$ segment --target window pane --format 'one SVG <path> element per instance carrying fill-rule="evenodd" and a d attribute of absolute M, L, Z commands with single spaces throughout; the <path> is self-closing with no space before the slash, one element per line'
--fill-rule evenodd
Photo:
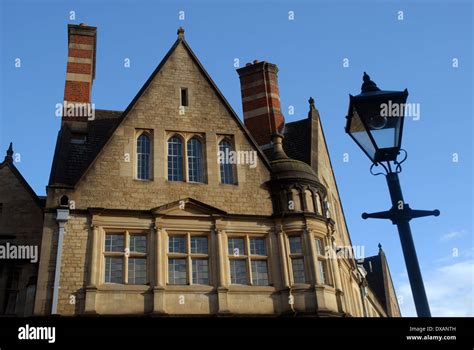
<path fill-rule="evenodd" d="M 206 259 L 193 259 L 192 262 L 192 283 L 195 284 L 199 284 L 208 285 L 209 283 L 209 277 L 208 260 Z"/>
<path fill-rule="evenodd" d="M 324 255 L 324 252 L 322 240 L 320 238 L 316 238 L 316 244 L 317 250 L 317 254 L 321 256 L 322 255 Z"/>
<path fill-rule="evenodd" d="M 187 144 L 187 152 L 189 179 L 190 182 L 203 182 L 203 177 L 202 154 L 202 144 L 198 139 L 194 138 L 189 140 Z"/>
<path fill-rule="evenodd" d="M 184 236 L 170 236 L 169 239 L 169 252 L 172 253 L 186 253 L 186 237 Z"/>
<path fill-rule="evenodd" d="M 142 133 L 137 140 L 137 179 L 143 179 L 147 180 L 151 178 L 150 175 L 150 140 L 148 136 Z"/>
<path fill-rule="evenodd" d="M 246 261 L 244 260 L 230 260 L 230 268 L 231 280 L 231 284 L 247 284 L 247 276 Z"/>
<path fill-rule="evenodd" d="M 121 258 L 106 257 L 105 260 L 105 283 L 123 283 L 123 259 Z"/>
<path fill-rule="evenodd" d="M 325 261 L 320 261 L 322 260 L 318 261 L 320 276 L 321 280 L 321 284 L 327 284 L 327 280 L 326 265 Z"/>
<path fill-rule="evenodd" d="M 175 136 L 169 139 L 168 144 L 168 181 L 183 181 L 183 150 L 182 143 L 181 139 Z"/>
<path fill-rule="evenodd" d="M 229 255 L 237 256 L 244 255 L 245 255 L 244 243 L 244 239 L 242 238 L 229 238 L 228 241 L 228 251 Z"/>
<path fill-rule="evenodd" d="M 266 252 L 265 239 L 250 239 L 250 251 L 251 255 L 257 255 L 266 256 Z"/>
<path fill-rule="evenodd" d="M 129 258 L 128 261 L 128 283 L 131 284 L 146 284 L 146 259 L 144 258 Z"/>
<path fill-rule="evenodd" d="M 302 243 L 301 236 L 291 236 L 289 237 L 290 249 L 290 253 L 293 254 L 301 254 L 302 252 Z"/>
<path fill-rule="evenodd" d="M 207 237 L 191 237 L 191 253 L 194 254 L 208 254 L 208 241 Z"/>
<path fill-rule="evenodd" d="M 259 260 L 255 261 L 252 261 L 252 281 L 253 285 L 268 285 L 268 274 L 267 261 Z"/>
<path fill-rule="evenodd" d="M 219 143 L 219 150 L 220 170 L 221 184 L 235 184 L 234 177 L 233 164 L 230 163 L 229 155 L 232 150 L 230 143 L 224 140 Z"/>
<path fill-rule="evenodd" d="M 124 235 L 106 235 L 105 244 L 105 251 L 108 252 L 124 252 Z"/>
<path fill-rule="evenodd" d="M 147 252 L 147 237 L 143 235 L 130 235 L 130 252 L 134 252 L 145 253 Z"/>
<path fill-rule="evenodd" d="M 306 282 L 305 275 L 304 266 L 304 262 L 302 258 L 293 258 L 292 261 L 292 269 L 293 273 L 294 283 L 304 283 Z"/>
<path fill-rule="evenodd" d="M 187 284 L 187 276 L 186 278 L 187 273 L 186 264 L 186 260 L 184 259 L 169 259 L 168 266 L 169 285 L 170 284 L 176 284 L 183 285 Z"/>

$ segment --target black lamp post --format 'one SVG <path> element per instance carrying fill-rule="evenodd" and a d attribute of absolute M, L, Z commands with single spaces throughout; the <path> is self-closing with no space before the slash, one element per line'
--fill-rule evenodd
<path fill-rule="evenodd" d="M 389 189 L 392 205 L 390 210 L 371 214 L 363 213 L 362 218 L 390 219 L 393 224 L 397 225 L 416 309 L 419 317 L 431 317 L 430 311 L 409 223 L 411 219 L 421 217 L 440 214 L 439 210 L 430 211 L 422 210 L 413 210 L 404 201 L 398 176 L 401 171 L 401 164 L 406 160 L 407 152 L 401 148 L 401 144 L 404 118 L 404 112 L 408 91 L 381 91 L 364 71 L 361 94 L 354 96 L 350 95 L 350 101 L 347 119 L 346 131 L 370 159 L 373 163 L 370 170 L 373 175 L 385 175 Z M 382 172 L 374 173 L 373 169 L 380 166 L 384 168 Z M 404 154 L 403 159 L 397 160 L 402 150 Z"/>

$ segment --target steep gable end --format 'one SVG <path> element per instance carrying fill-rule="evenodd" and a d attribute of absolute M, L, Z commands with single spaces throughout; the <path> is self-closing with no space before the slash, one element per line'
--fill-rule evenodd
<path fill-rule="evenodd" d="M 82 174 L 72 186 L 49 192 L 55 196 L 65 193 L 76 203 L 76 208 L 100 207 L 125 210 L 149 210 L 183 198 L 192 198 L 229 213 L 270 215 L 272 211 L 272 202 L 265 184 L 270 178 L 270 167 L 269 162 L 198 60 L 181 35 L 162 61 L 123 113 L 108 124 L 111 130 L 98 145 L 102 145 Z M 233 177 L 230 184 L 222 182 L 218 157 L 219 145 L 224 139 L 231 144 L 230 149 L 236 152 L 231 161 L 236 161 L 232 167 Z M 149 176 L 145 181 L 138 176 L 137 157 L 138 137 L 145 131 L 150 143 Z M 191 181 L 189 173 L 188 140 L 197 138 L 201 144 L 202 178 L 198 181 Z M 168 142 L 173 137 L 177 137 L 181 143 L 180 153 L 183 177 L 171 180 L 168 171 Z M 182 106 L 181 91 L 187 91 L 187 106 Z M 71 160 L 68 156 L 65 172 L 69 175 Z M 69 149 L 78 149 L 84 146 L 69 143 Z M 87 164 L 85 157 L 79 158 L 74 163 Z M 56 152 L 56 162 L 61 162 L 61 152 Z M 50 204 L 56 201 L 51 197 Z"/>
<path fill-rule="evenodd" d="M 100 153 L 107 145 L 115 131 L 127 120 L 131 111 L 136 108 L 139 101 L 150 89 L 150 85 L 154 82 L 159 75 L 163 73 L 164 67 L 170 60 L 174 60 L 177 51 L 185 51 L 189 56 L 198 69 L 210 86 L 214 91 L 216 95 L 239 128 L 247 140 L 252 146 L 254 151 L 258 154 L 259 158 L 269 171 L 270 169 L 269 162 L 265 155 L 255 141 L 252 136 L 214 82 L 196 56 L 188 44 L 184 39 L 184 36 L 180 35 L 168 52 L 128 106 L 108 133 L 105 138 L 106 141 L 102 143 L 100 150 L 95 154 L 94 158 L 84 170 L 80 176 L 74 182 L 75 187 L 95 162 Z M 199 101 L 199 103 L 205 103 L 205 101 Z"/>
<path fill-rule="evenodd" d="M 44 206 L 41 199 L 39 198 L 31 187 L 15 166 L 11 163 L 7 161 L 2 162 L 4 163 L 0 163 L 0 178 L 2 179 L 0 183 L 0 187 L 5 190 L 7 190 L 7 186 L 10 193 L 13 188 L 15 191 L 15 199 L 18 199 L 18 197 L 22 197 L 22 199 L 26 199 L 28 196 L 40 209 Z M 22 191 L 18 193 L 18 189 L 22 189 Z"/>

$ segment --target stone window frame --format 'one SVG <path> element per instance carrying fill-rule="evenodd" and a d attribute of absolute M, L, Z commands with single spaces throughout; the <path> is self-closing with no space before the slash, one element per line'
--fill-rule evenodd
<path fill-rule="evenodd" d="M 217 170 L 219 182 L 220 185 L 227 186 L 238 186 L 239 183 L 238 178 L 238 174 L 237 165 L 235 164 L 231 164 L 232 167 L 233 183 L 224 183 L 222 182 L 221 173 L 221 165 L 218 160 L 217 162 L 217 166 L 218 164 Z M 216 153 L 217 158 L 219 157 L 220 145 L 221 142 L 224 141 L 228 142 L 230 145 L 230 150 L 232 151 L 236 151 L 235 139 L 233 135 L 229 135 L 219 134 L 217 136 L 217 155 Z"/>
<path fill-rule="evenodd" d="M 291 232 L 286 235 L 286 241 L 289 263 L 290 264 L 289 273 L 291 285 L 304 285 L 309 284 L 309 272 L 307 264 L 308 260 L 306 256 L 306 251 L 305 240 L 303 232 Z M 293 260 L 298 259 L 304 260 L 303 261 L 304 282 L 295 282 L 293 271 Z M 300 237 L 301 241 L 301 253 L 292 253 L 290 247 L 290 237 Z"/>
<path fill-rule="evenodd" d="M 150 251 L 150 236 L 148 231 L 136 229 L 137 230 L 122 229 L 124 230 L 116 229 L 104 229 L 102 240 L 102 257 L 101 282 L 106 285 L 149 285 L 150 283 L 151 272 Z M 146 284 L 132 284 L 128 283 L 128 262 L 129 258 L 142 258 L 146 259 Z M 123 278 L 122 283 L 105 282 L 106 257 L 117 258 L 122 258 L 123 262 L 122 268 L 123 270 Z M 107 252 L 105 244 L 107 235 L 122 235 L 124 238 L 124 252 Z M 137 235 L 146 237 L 146 253 L 136 252 L 129 252 L 130 244 L 130 236 Z"/>
<path fill-rule="evenodd" d="M 180 87 L 179 92 L 180 107 L 189 107 L 189 88 L 187 87 Z M 183 92 L 184 92 L 186 103 L 183 104 Z"/>
<path fill-rule="evenodd" d="M 191 132 L 169 131 L 165 131 L 165 148 L 164 176 L 167 182 L 172 183 L 178 183 L 203 184 L 207 184 L 207 163 L 206 140 L 205 134 L 201 132 Z M 175 136 L 178 137 L 182 143 L 182 157 L 183 181 L 177 181 L 169 180 L 168 167 L 168 143 L 170 139 Z M 202 158 L 202 182 L 189 181 L 189 171 L 188 148 L 188 141 L 194 138 L 197 139 L 201 142 Z"/>
<path fill-rule="evenodd" d="M 331 266 L 330 259 L 337 258 L 336 254 L 327 254 L 327 247 L 331 247 L 326 237 L 322 235 L 314 234 L 312 238 L 312 242 L 315 246 L 315 258 L 317 266 L 317 273 L 316 271 L 317 279 L 317 283 L 321 285 L 334 286 L 334 279 L 333 272 Z M 322 265 L 325 273 L 325 280 L 324 283 L 321 274 L 321 267 Z M 321 250 L 318 247 L 318 240 L 322 243 Z"/>
<path fill-rule="evenodd" d="M 154 146 L 153 129 L 135 129 L 134 148 L 134 179 L 140 181 L 153 181 L 153 170 L 154 166 L 153 162 L 154 158 Z M 144 135 L 148 137 L 150 144 L 149 165 L 148 163 L 149 169 L 149 179 L 142 179 L 138 177 L 138 154 L 137 150 L 138 140 L 141 135 Z"/>
<path fill-rule="evenodd" d="M 213 284 L 212 263 L 211 248 L 211 238 L 209 232 L 182 232 L 172 231 L 167 233 L 166 238 L 165 254 L 166 254 L 165 282 L 167 286 L 212 286 Z M 186 259 L 186 284 L 177 284 L 169 283 L 169 259 Z M 192 276 L 192 260 L 201 260 L 206 259 L 208 262 L 208 284 L 194 284 Z M 169 241 L 170 237 L 175 237 L 177 236 L 184 236 L 186 241 L 186 248 L 185 253 L 170 253 L 169 248 Z M 206 237 L 208 245 L 207 254 L 197 253 L 191 253 L 191 237 Z"/>
<path fill-rule="evenodd" d="M 258 287 L 273 286 L 272 271 L 271 261 L 269 252 L 270 252 L 269 240 L 267 234 L 264 235 L 255 233 L 246 233 L 228 232 L 227 237 L 225 250 L 226 252 L 228 263 L 228 284 L 232 286 L 238 286 L 242 284 L 232 284 L 230 262 L 232 260 L 244 260 L 246 268 L 246 279 L 247 281 L 246 286 L 256 286 Z M 253 284 L 252 265 L 252 261 L 266 261 L 267 265 L 267 272 L 268 284 L 266 285 Z M 250 239 L 263 239 L 265 242 L 266 255 L 251 255 Z M 234 238 L 243 239 L 244 241 L 244 254 L 240 254 L 229 253 L 229 240 Z"/>

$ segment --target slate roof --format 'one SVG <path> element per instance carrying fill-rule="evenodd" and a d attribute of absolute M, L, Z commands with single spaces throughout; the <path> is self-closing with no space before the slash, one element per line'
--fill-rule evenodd
<path fill-rule="evenodd" d="M 310 120 L 308 118 L 288 123 L 285 125 L 283 145 L 285 151 L 288 157 L 305 162 L 305 163 L 310 164 L 311 145 L 311 137 Z"/>
<path fill-rule="evenodd" d="M 387 312 L 387 305 L 385 289 L 384 284 L 384 279 L 381 254 L 373 256 L 364 258 L 363 266 L 367 273 L 366 278 L 369 286 L 376 296 L 378 300 L 382 305 Z"/>
<path fill-rule="evenodd" d="M 104 110 L 95 110 L 95 119 L 87 122 L 88 126 L 85 143 L 71 143 L 71 138 L 74 136 L 67 125 L 64 125 L 59 132 L 55 151 L 49 185 L 74 186 L 87 169 L 110 137 L 115 126 L 119 123 L 122 112 L 118 111 Z"/>

